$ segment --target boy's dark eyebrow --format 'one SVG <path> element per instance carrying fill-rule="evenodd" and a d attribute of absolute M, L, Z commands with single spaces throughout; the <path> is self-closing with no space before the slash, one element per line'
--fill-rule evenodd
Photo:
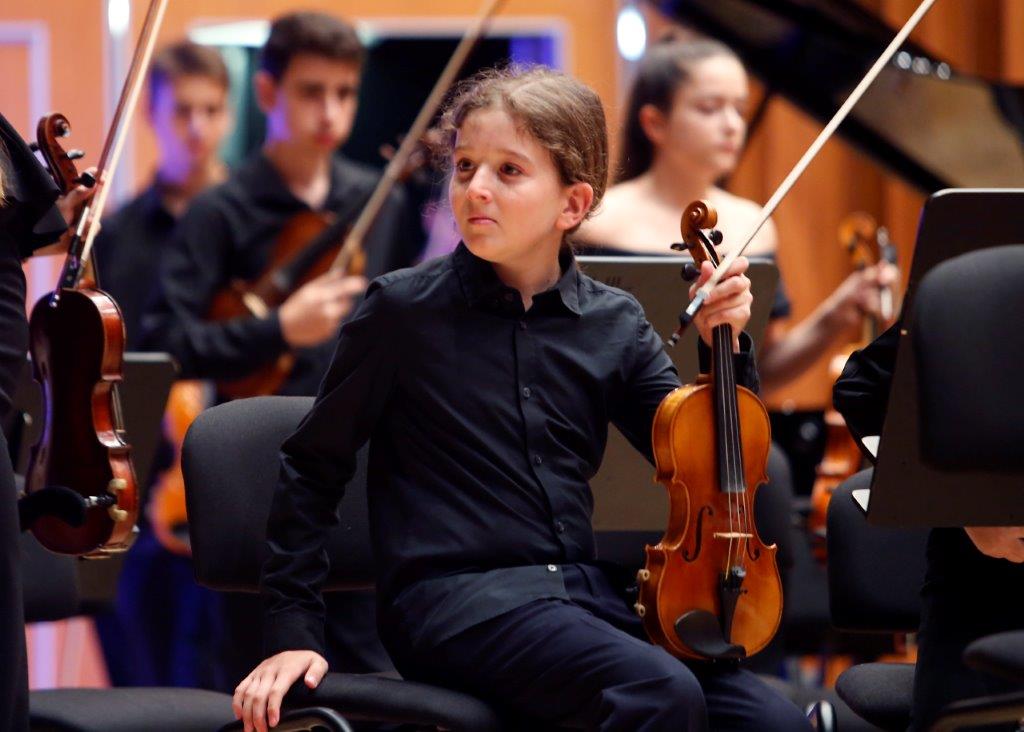
<path fill-rule="evenodd" d="M 529 157 L 518 151 L 507 148 L 499 148 L 498 152 L 505 154 L 505 155 L 518 158 L 524 161 L 530 161 Z M 455 152 L 469 148 L 469 146 L 462 144 L 456 144 L 452 151 Z"/>

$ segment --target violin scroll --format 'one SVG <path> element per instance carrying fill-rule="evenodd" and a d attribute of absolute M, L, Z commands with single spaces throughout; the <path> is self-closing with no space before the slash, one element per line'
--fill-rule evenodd
<path fill-rule="evenodd" d="M 37 141 L 31 148 L 40 152 L 55 182 L 62 193 L 67 193 L 80 184 L 90 189 L 97 181 L 91 173 L 79 174 L 74 161 L 84 157 L 84 152 L 77 149 L 65 150 L 58 139 L 70 136 L 71 130 L 70 123 L 62 113 L 51 113 L 41 118 L 37 125 Z"/>

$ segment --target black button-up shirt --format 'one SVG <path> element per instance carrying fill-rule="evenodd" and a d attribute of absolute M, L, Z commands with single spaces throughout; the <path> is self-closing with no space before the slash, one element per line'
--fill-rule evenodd
<path fill-rule="evenodd" d="M 160 298 L 143 320 L 143 346 L 170 352 L 179 362 L 183 378 L 225 379 L 242 377 L 275 360 L 286 348 L 276 310 L 268 318 L 245 317 L 218 322 L 205 319 L 213 297 L 235 280 L 252 281 L 267 269 L 279 234 L 292 218 L 311 209 L 291 193 L 280 175 L 264 155 L 256 153 L 234 171 L 226 182 L 198 195 L 180 221 L 163 261 Z M 418 223 L 406 204 L 403 190 L 394 188 L 364 242 L 367 258 L 366 273 L 372 277 L 409 264 L 410 249 L 417 241 Z M 330 188 L 323 210 L 354 218 L 379 179 L 378 173 L 337 156 L 332 162 Z M 297 395 L 314 394 L 328 366 L 335 344 L 331 340 L 318 346 L 299 350 L 290 376 L 279 393 Z"/>
<path fill-rule="evenodd" d="M 559 565 L 595 560 L 591 494 L 588 483 L 602 459 L 610 421 L 650 460 L 652 418 L 663 397 L 680 384 L 673 365 L 634 297 L 579 273 L 570 255 L 563 259 L 563 274 L 555 288 L 535 296 L 525 312 L 519 293 L 500 282 L 491 265 L 461 246 L 451 255 L 376 279 L 355 316 L 343 327 L 336 354 L 312 411 L 282 449 L 282 471 L 268 529 L 271 556 L 264 568 L 263 588 L 268 604 L 266 639 L 268 653 L 297 648 L 323 650 L 323 605 L 318 593 L 327 567 L 320 540 L 353 469 L 355 452 L 370 439 L 368 497 L 384 637 L 397 632 L 413 642 L 433 642 L 540 597 L 566 597 Z M 748 351 L 736 356 L 740 381 L 756 389 L 756 372 Z"/>
<path fill-rule="evenodd" d="M 159 278 L 161 260 L 172 239 L 177 220 L 164 205 L 157 185 L 153 184 L 131 201 L 103 220 L 101 229 L 94 244 L 98 283 L 101 289 L 111 295 L 120 307 L 126 330 L 125 350 L 140 350 L 143 313 L 153 305 L 156 291 L 153 285 Z"/>

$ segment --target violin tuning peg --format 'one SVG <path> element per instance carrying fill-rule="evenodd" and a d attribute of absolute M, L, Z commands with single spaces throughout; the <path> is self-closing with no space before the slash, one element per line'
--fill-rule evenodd
<path fill-rule="evenodd" d="M 84 157 L 85 155 L 84 151 L 77 149 L 72 149 L 67 152 L 68 159 L 72 160 L 76 160 Z"/>
<path fill-rule="evenodd" d="M 723 235 L 720 230 L 712 229 L 709 233 L 709 238 L 716 247 L 722 244 L 723 239 Z"/>
<path fill-rule="evenodd" d="M 692 263 L 688 263 L 683 266 L 681 274 L 682 279 L 688 282 L 692 282 L 699 278 L 700 274 L 700 270 Z"/>
<path fill-rule="evenodd" d="M 81 174 L 76 180 L 77 183 L 87 188 L 92 188 L 96 184 L 96 180 L 95 176 L 90 173 L 86 172 Z"/>
<path fill-rule="evenodd" d="M 30 142 L 29 145 L 29 149 L 33 152 L 38 152 L 39 150 L 39 146 L 37 142 Z"/>
<path fill-rule="evenodd" d="M 686 245 L 680 242 L 671 243 L 670 248 L 675 251 L 686 251 Z"/>

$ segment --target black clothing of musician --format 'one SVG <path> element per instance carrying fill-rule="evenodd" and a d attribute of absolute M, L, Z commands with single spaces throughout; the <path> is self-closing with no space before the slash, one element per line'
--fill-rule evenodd
<path fill-rule="evenodd" d="M 0 419 L 6 421 L 16 381 L 24 368 L 28 341 L 28 326 L 25 313 L 26 284 L 21 262 L 39 248 L 55 241 L 68 227 L 54 204 L 59 190 L 14 128 L 0 114 L 0 195 L 0 349 Z M 0 732 L 28 729 L 28 696 L 18 517 L 16 487 L 5 436 L 0 432 L 0 620 Z"/>
<path fill-rule="evenodd" d="M 178 220 L 163 203 L 159 186 L 155 181 L 136 197 L 103 220 L 101 229 L 94 243 L 98 285 L 114 298 L 121 309 L 126 332 L 125 351 L 140 350 L 142 331 L 141 324 L 143 313 L 152 306 L 156 290 L 152 284 L 159 280 L 161 260 L 170 244 Z"/>
<path fill-rule="evenodd" d="M 277 170 L 261 152 L 256 152 L 235 170 L 226 182 L 197 195 L 182 218 L 163 262 L 160 295 L 153 310 L 143 318 L 144 345 L 170 352 L 179 362 L 183 378 L 221 379 L 242 377 L 278 358 L 287 348 L 276 311 L 265 318 L 245 318 L 216 323 L 205 318 L 213 297 L 234 280 L 252 281 L 266 270 L 277 236 L 295 215 L 310 212 L 309 207 L 290 192 Z M 419 224 L 406 202 L 403 189 L 395 188 L 363 243 L 367 254 L 366 274 L 370 278 L 409 264 L 417 252 L 409 248 L 422 240 Z M 375 172 L 337 155 L 332 160 L 330 189 L 322 210 L 353 221 L 379 178 Z M 289 395 L 314 395 L 335 349 L 331 338 L 324 344 L 297 352 L 295 366 L 279 393 Z"/>
<path fill-rule="evenodd" d="M 1016 594 L 1024 583 L 1024 565 L 982 555 L 962 528 L 937 528 L 930 531 L 927 548 L 927 568 L 922 593 L 922 612 L 918 637 L 918 656 L 915 673 L 911 732 L 925 732 L 944 707 L 955 701 L 1015 690 L 1008 682 L 967 668 L 961 655 L 968 644 L 986 635 L 1024 628 L 1024 624 Z M 851 356 L 833 391 L 834 405 L 855 435 L 877 435 L 882 431 L 896 358 L 900 322 L 866 347 Z"/>
<path fill-rule="evenodd" d="M 286 349 L 276 311 L 265 319 L 249 318 L 215 323 L 204 319 L 214 294 L 236 279 L 253 280 L 266 269 L 277 236 L 292 218 L 311 209 L 291 193 L 281 176 L 265 155 L 257 151 L 232 172 L 226 181 L 199 194 L 181 218 L 163 258 L 161 269 L 161 290 L 151 310 L 143 318 L 143 348 L 168 351 L 178 360 L 183 378 L 213 379 L 242 376 L 280 356 Z M 331 661 L 352 672 L 388 671 L 392 666 L 376 635 L 373 593 L 340 593 L 328 597 L 334 612 L 329 628 Z M 417 218 L 406 202 L 403 188 L 393 189 L 365 240 L 367 276 L 372 277 L 408 264 L 423 239 Z M 259 660 L 258 606 L 253 596 L 229 594 L 224 598 L 229 638 L 218 654 L 227 666 L 222 687 L 230 690 Z M 361 209 L 380 177 L 376 172 L 336 155 L 331 161 L 330 186 L 322 211 L 350 222 Z M 336 339 L 330 339 L 318 346 L 297 351 L 295 367 L 278 394 L 313 396 L 330 364 Z"/>
<path fill-rule="evenodd" d="M 266 655 L 290 649 L 322 650 L 324 611 L 319 589 L 328 568 L 319 544 L 354 468 L 354 454 L 369 439 L 368 498 L 383 640 L 402 675 L 460 688 L 521 713 L 603 729 L 664 730 L 749 729 L 790 731 L 810 728 L 798 710 L 745 670 L 688 666 L 648 642 L 619 582 L 596 561 L 588 480 L 599 467 L 610 421 L 651 460 L 651 424 L 662 398 L 679 385 L 677 374 L 636 299 L 580 273 L 570 252 L 562 253 L 562 276 L 554 288 L 534 296 L 527 312 L 518 292 L 502 283 L 491 265 L 461 245 L 451 255 L 376 279 L 356 314 L 343 327 L 336 354 L 312 411 L 283 446 L 281 475 L 268 526 L 269 557 L 263 573 Z M 735 362 L 740 384 L 758 387 L 747 334 Z"/>

